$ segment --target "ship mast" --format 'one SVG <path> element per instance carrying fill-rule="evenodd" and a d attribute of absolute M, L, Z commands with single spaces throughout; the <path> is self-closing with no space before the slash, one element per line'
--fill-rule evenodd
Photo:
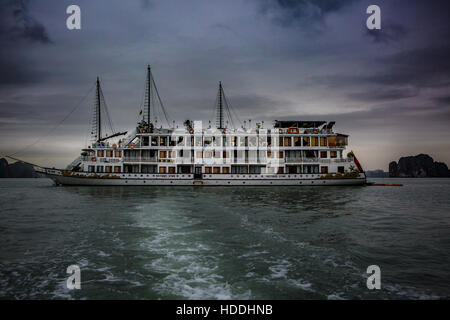
<path fill-rule="evenodd" d="M 224 129 L 223 122 L 223 90 L 221 82 L 219 82 L 218 105 L 218 112 L 217 117 L 218 117 L 217 121 L 218 129 Z"/>
<path fill-rule="evenodd" d="M 152 89 L 152 82 L 153 82 L 150 65 L 148 65 L 147 73 L 146 90 L 145 98 L 146 102 L 146 110 L 145 119 L 148 127 L 150 127 L 151 119 L 151 109 Z"/>
<path fill-rule="evenodd" d="M 96 115 L 95 124 L 96 128 L 95 129 L 96 137 L 96 141 L 100 143 L 101 137 L 101 93 L 99 77 L 97 77 L 96 86 Z"/>

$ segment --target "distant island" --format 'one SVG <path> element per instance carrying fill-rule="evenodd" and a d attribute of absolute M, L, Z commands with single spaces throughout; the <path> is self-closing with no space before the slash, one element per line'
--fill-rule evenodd
<path fill-rule="evenodd" d="M 450 171 L 445 163 L 439 162 L 435 162 L 432 157 L 426 154 L 418 154 L 420 155 L 413 156 L 403 157 L 399 159 L 398 163 L 394 161 L 389 164 L 389 177 L 421 178 L 432 177 L 450 177 Z"/>
<path fill-rule="evenodd" d="M 16 162 L 9 165 L 7 160 L 1 157 L 0 162 L 0 178 L 37 178 L 38 176 L 34 169 L 32 165 L 21 162 Z"/>

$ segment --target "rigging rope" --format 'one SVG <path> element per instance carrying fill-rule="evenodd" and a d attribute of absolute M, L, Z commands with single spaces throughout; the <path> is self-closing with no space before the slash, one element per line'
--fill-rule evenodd
<path fill-rule="evenodd" d="M 91 92 L 94 89 L 95 85 L 93 85 L 87 93 L 75 106 L 61 121 L 52 128 L 44 135 L 39 138 L 31 144 L 9 155 L 10 156 L 14 156 L 32 147 L 42 140 L 43 139 L 47 137 L 52 133 L 65 121 L 71 116 L 86 98 Z"/>

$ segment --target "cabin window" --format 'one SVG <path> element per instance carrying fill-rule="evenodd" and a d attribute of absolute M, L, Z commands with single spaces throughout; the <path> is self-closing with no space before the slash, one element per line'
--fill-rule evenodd
<path fill-rule="evenodd" d="M 301 141 L 300 137 L 294 137 L 294 145 L 297 146 L 301 146 Z"/>
<path fill-rule="evenodd" d="M 278 154 L 278 158 L 282 159 L 284 156 L 284 152 L 283 151 L 279 151 Z"/>
<path fill-rule="evenodd" d="M 256 147 L 257 145 L 257 138 L 256 136 L 253 136 L 249 137 L 249 146 L 252 147 Z"/>
<path fill-rule="evenodd" d="M 214 158 L 220 158 L 220 151 L 214 150 Z"/>
<path fill-rule="evenodd" d="M 205 137 L 204 140 L 204 146 L 210 146 L 212 142 L 212 138 L 210 137 Z"/>
<path fill-rule="evenodd" d="M 288 173 L 291 174 L 296 174 L 297 172 L 297 166 L 287 166 Z"/>
<path fill-rule="evenodd" d="M 211 158 L 212 156 L 212 152 L 210 151 L 205 151 L 204 154 L 204 158 Z"/>
<path fill-rule="evenodd" d="M 283 146 L 283 138 L 281 137 L 279 137 L 278 142 L 278 146 Z"/>
<path fill-rule="evenodd" d="M 102 150 L 98 150 L 97 153 L 97 157 L 104 157 L 104 151 Z"/>
<path fill-rule="evenodd" d="M 220 167 L 214 167 L 213 169 L 213 173 L 216 174 L 220 174 Z"/>
<path fill-rule="evenodd" d="M 271 146 L 272 142 L 271 136 L 267 136 L 267 146 Z"/>
<path fill-rule="evenodd" d="M 337 152 L 335 151 L 330 151 L 330 158 L 337 158 Z"/>
<path fill-rule="evenodd" d="M 327 158 L 327 151 L 321 151 L 320 154 L 320 158 Z"/>
<path fill-rule="evenodd" d="M 159 157 L 160 159 L 167 158 L 167 152 L 165 151 L 160 151 Z"/>
<path fill-rule="evenodd" d="M 120 151 L 115 151 L 115 156 L 116 158 L 120 158 L 122 156 L 122 152 Z"/>
<path fill-rule="evenodd" d="M 311 140 L 311 145 L 314 146 L 318 146 L 318 137 L 312 137 Z"/>
<path fill-rule="evenodd" d="M 167 168 L 169 169 L 168 173 L 171 174 L 175 174 L 175 167 L 171 167 Z"/>
<path fill-rule="evenodd" d="M 167 146 L 167 137 L 160 137 L 160 146 Z"/>
<path fill-rule="evenodd" d="M 224 159 L 227 158 L 228 158 L 227 153 L 227 151 L 223 151 L 222 156 Z"/>
<path fill-rule="evenodd" d="M 252 174 L 261 174 L 261 166 L 250 166 L 249 169 L 249 173 Z"/>
<path fill-rule="evenodd" d="M 320 146 L 327 146 L 327 138 L 325 137 L 320 137 Z"/>
<path fill-rule="evenodd" d="M 197 151 L 196 154 L 196 158 L 201 159 L 203 156 L 202 151 Z"/>
<path fill-rule="evenodd" d="M 284 140 L 284 146 L 286 147 L 290 147 L 291 145 L 291 137 L 285 137 Z"/>
<path fill-rule="evenodd" d="M 310 146 L 310 138 L 308 136 L 304 136 L 306 137 L 303 137 L 303 146 Z"/>
<path fill-rule="evenodd" d="M 205 174 L 211 174 L 211 167 L 205 167 Z"/>
<path fill-rule="evenodd" d="M 202 137 L 200 136 L 196 136 L 195 139 L 195 146 L 197 146 L 201 147 L 202 145 Z"/>
<path fill-rule="evenodd" d="M 168 151 L 168 158 L 175 158 L 176 152 L 174 151 Z"/>
<path fill-rule="evenodd" d="M 102 173 L 103 171 L 103 166 L 97 166 L 96 169 L 97 174 L 98 173 Z"/>
<path fill-rule="evenodd" d="M 120 173 L 121 171 L 121 167 L 119 166 L 114 166 L 114 173 Z"/>
<path fill-rule="evenodd" d="M 322 166 L 321 169 L 321 173 L 323 174 L 327 174 L 328 172 L 328 166 Z"/>
<path fill-rule="evenodd" d="M 328 146 L 332 147 L 336 146 L 336 136 L 329 136 L 328 139 Z"/>
<path fill-rule="evenodd" d="M 267 171 L 269 174 L 273 174 L 274 172 L 274 168 L 273 167 L 269 167 L 268 169 L 267 167 Z"/>
<path fill-rule="evenodd" d="M 272 158 L 272 152 L 271 151 L 267 151 L 267 158 Z"/>
<path fill-rule="evenodd" d="M 105 172 L 107 173 L 111 173 L 112 171 L 112 167 L 110 166 L 105 166 Z"/>
<path fill-rule="evenodd" d="M 278 167 L 277 173 L 280 174 L 284 174 L 284 168 L 282 167 Z"/>
<path fill-rule="evenodd" d="M 337 171 L 338 172 L 342 174 L 344 174 L 345 170 L 344 166 L 338 166 Z"/>
<path fill-rule="evenodd" d="M 95 166 L 88 166 L 88 172 L 95 172 Z"/>
<path fill-rule="evenodd" d="M 159 173 L 163 174 L 166 173 L 166 167 L 159 167 Z"/>
<path fill-rule="evenodd" d="M 229 167 L 223 167 L 222 170 L 223 174 L 229 174 Z"/>
<path fill-rule="evenodd" d="M 157 146 L 157 141 L 158 141 L 156 136 L 152 136 L 151 141 L 151 145 L 153 146 Z"/>
<path fill-rule="evenodd" d="M 106 157 L 113 157 L 113 151 L 111 150 L 106 150 Z"/>

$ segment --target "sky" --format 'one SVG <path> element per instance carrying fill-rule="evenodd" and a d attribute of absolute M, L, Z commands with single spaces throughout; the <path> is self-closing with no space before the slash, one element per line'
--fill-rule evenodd
<path fill-rule="evenodd" d="M 139 117 L 145 88 L 146 66 L 150 64 L 160 94 L 170 118 L 181 125 L 185 119 L 213 121 L 218 82 L 222 81 L 227 98 L 241 120 L 270 123 L 274 120 L 317 120 L 336 121 L 335 131 L 351 135 L 349 149 L 353 150 L 365 169 L 388 169 L 389 162 L 404 156 L 428 153 L 437 161 L 450 163 L 450 1 L 403 0 L 375 1 L 353 0 L 232 0 L 228 1 L 198 0 L 84 0 L 39 0 L 31 1 L 5 0 L 0 2 L 0 156 L 11 154 L 24 160 L 46 166 L 64 167 L 79 155 L 80 149 L 89 144 L 94 103 L 93 87 L 97 76 L 101 78 L 102 88 L 111 118 L 117 131 L 133 129 Z M 81 30 L 70 30 L 66 27 L 67 7 L 76 3 L 81 9 Z M 377 4 L 381 10 L 381 30 L 367 30 L 367 6 Z"/>

